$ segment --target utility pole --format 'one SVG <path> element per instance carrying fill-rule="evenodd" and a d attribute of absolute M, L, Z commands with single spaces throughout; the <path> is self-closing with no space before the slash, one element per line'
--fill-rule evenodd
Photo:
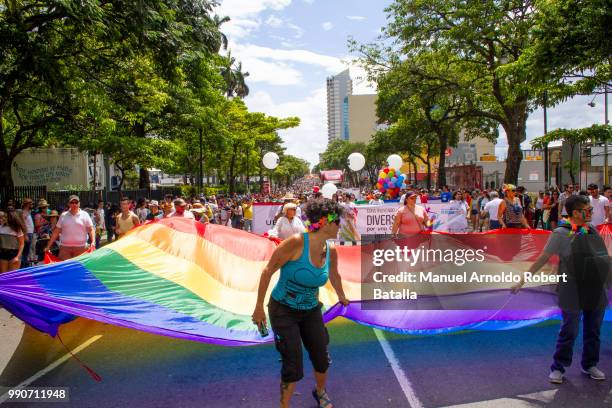
<path fill-rule="evenodd" d="M 547 142 L 544 147 L 544 170 L 545 186 L 550 187 L 549 172 L 549 161 L 548 146 Z M 544 136 L 548 135 L 547 134 L 547 101 L 548 97 L 546 89 L 544 92 L 543 108 L 544 118 Z"/>

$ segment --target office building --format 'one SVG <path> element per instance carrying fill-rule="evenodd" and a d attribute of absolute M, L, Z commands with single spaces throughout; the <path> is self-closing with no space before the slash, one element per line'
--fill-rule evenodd
<path fill-rule="evenodd" d="M 348 96 L 352 94 L 352 81 L 349 73 L 349 69 L 346 70 L 334 76 L 327 78 L 327 102 L 328 136 L 328 143 L 335 139 L 348 140 L 349 137 L 348 112 L 349 107 Z"/>

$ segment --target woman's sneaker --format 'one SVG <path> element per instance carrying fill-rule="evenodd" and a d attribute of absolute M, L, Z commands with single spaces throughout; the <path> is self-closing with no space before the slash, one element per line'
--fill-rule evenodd
<path fill-rule="evenodd" d="M 563 383 L 564 377 L 564 373 L 558 370 L 553 370 L 549 375 L 549 381 L 554 384 L 559 384 Z"/>
<path fill-rule="evenodd" d="M 590 376 L 590 378 L 598 381 L 604 381 L 606 378 L 605 373 L 604 373 L 596 367 L 594 366 L 588 369 L 582 369 L 582 373 L 586 375 Z"/>

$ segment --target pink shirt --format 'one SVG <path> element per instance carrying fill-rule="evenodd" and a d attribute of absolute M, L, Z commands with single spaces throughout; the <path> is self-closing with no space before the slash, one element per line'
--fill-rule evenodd
<path fill-rule="evenodd" d="M 401 206 L 396 213 L 396 217 L 400 216 L 399 233 L 402 234 L 413 234 L 422 231 L 422 226 L 424 218 L 426 214 L 426 210 L 422 207 L 415 204 L 414 213 L 409 209 L 405 206 Z"/>
<path fill-rule="evenodd" d="M 79 209 L 78 213 L 74 215 L 68 211 L 61 214 L 57 223 L 57 227 L 61 228 L 60 242 L 61 246 L 70 246 L 79 247 L 86 246 L 87 242 L 87 238 L 90 230 L 93 226 L 93 223 L 88 213 Z"/>

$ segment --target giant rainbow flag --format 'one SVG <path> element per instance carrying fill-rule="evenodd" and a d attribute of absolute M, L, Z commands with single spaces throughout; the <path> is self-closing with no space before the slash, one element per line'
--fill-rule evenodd
<path fill-rule="evenodd" d="M 246 232 L 210 224 L 205 226 L 191 220 L 172 218 L 142 226 L 132 231 L 123 238 L 98 250 L 69 261 L 24 269 L 0 275 L 0 305 L 33 327 L 55 337 L 59 326 L 78 316 L 103 322 L 173 337 L 229 346 L 258 344 L 272 341 L 272 335 L 262 338 L 251 321 L 260 274 L 275 248 L 273 241 Z M 506 287 L 490 291 L 488 297 L 499 297 L 505 307 L 495 310 L 367 310 L 362 303 L 372 300 L 361 299 L 361 250 L 358 246 L 340 247 L 338 251 L 340 272 L 345 290 L 352 303 L 347 307 L 341 306 L 329 284 L 320 291 L 320 299 L 324 305 L 326 321 L 342 316 L 365 325 L 408 334 L 433 334 L 467 329 L 496 330 L 522 327 L 556 317 L 560 311 L 553 305 L 544 308 L 538 298 L 549 294 L 527 289 L 513 296 Z M 506 268 L 522 270 L 538 256 L 547 238 L 547 232 L 522 232 L 511 237 L 515 249 L 510 254 L 503 238 L 506 233 L 492 232 L 463 236 L 462 245 L 488 243 L 493 261 Z M 609 252 L 612 245 L 608 230 L 604 230 Z M 530 309 L 523 306 L 527 303 L 541 306 Z M 471 293 L 457 293 L 456 296 L 471 296 Z M 612 321 L 612 315 L 609 310 L 605 318 Z"/>

